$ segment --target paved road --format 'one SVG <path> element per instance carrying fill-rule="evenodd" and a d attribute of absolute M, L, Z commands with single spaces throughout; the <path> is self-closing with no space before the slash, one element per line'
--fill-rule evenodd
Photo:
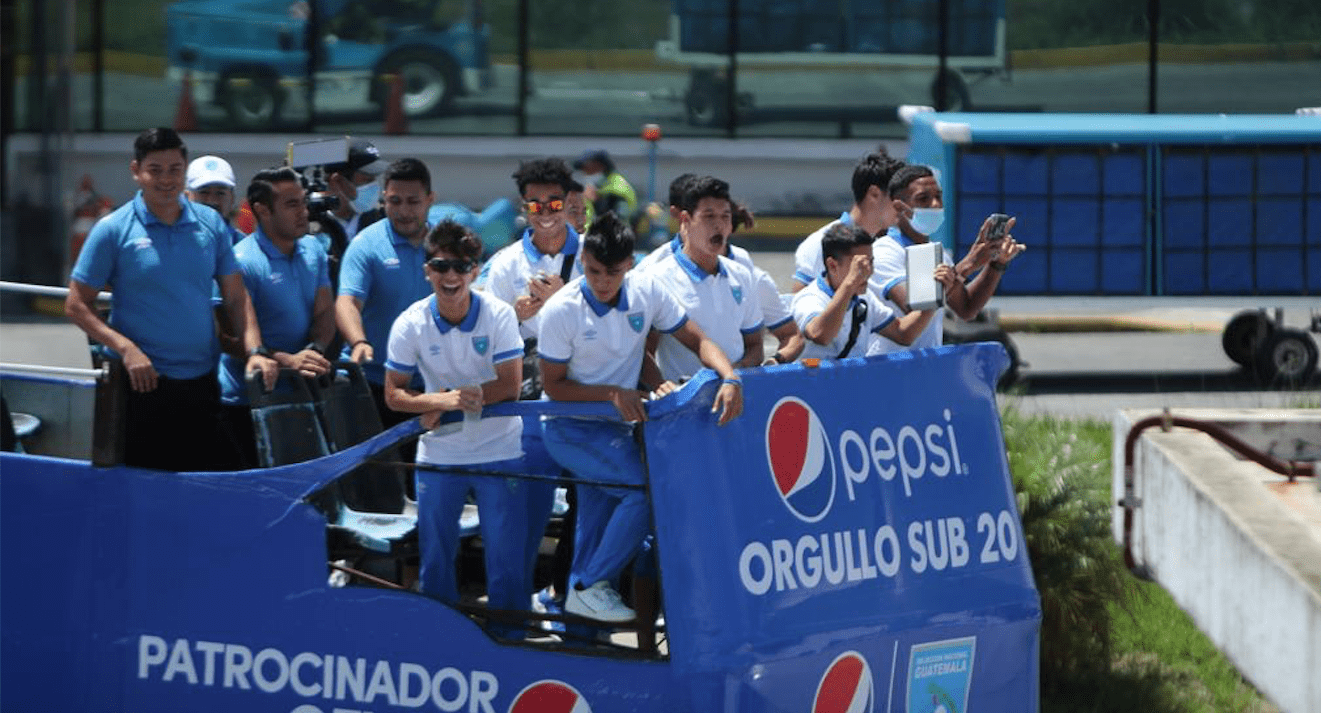
<path fill-rule="evenodd" d="M 1127 314 L 1141 313 L 1144 318 L 1188 323 L 1186 330 L 1165 332 L 1041 333 L 1016 332 L 1011 335 L 1024 362 L 1022 384 L 1003 397 L 1025 413 L 1109 419 L 1116 409 L 1128 407 L 1231 407 L 1246 408 L 1321 407 L 1321 375 L 1299 390 L 1262 390 L 1222 352 L 1216 326 L 1225 322 L 1239 306 L 1254 306 L 1253 301 L 1225 299 L 1198 308 L 1164 306 L 1160 299 L 1113 302 Z M 85 339 L 80 331 L 59 319 L 0 313 L 0 361 L 80 367 L 89 366 Z M 1030 320 L 1046 311 L 1042 305 L 1050 305 L 1054 314 L 1092 316 L 1102 309 L 1097 300 L 1020 298 L 999 301 L 1006 321 L 1020 315 Z M 780 252 L 757 252 L 754 259 L 773 276 L 784 291 L 788 289 L 793 255 Z M 1307 320 L 1306 300 L 1292 299 L 1285 315 L 1290 326 L 1303 326 Z"/>

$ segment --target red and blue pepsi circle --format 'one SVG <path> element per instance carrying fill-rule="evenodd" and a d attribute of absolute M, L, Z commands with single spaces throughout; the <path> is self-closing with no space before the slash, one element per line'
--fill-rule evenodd
<path fill-rule="evenodd" d="M 872 713 L 874 705 L 874 695 L 872 674 L 866 661 L 858 651 L 847 651 L 840 655 L 830 664 L 818 685 L 811 713 Z"/>
<path fill-rule="evenodd" d="M 832 505 L 836 487 L 835 464 L 829 438 L 818 416 L 808 404 L 796 397 L 788 396 L 779 400 L 770 411 L 766 427 L 766 443 L 768 462 L 778 494 L 791 513 L 804 522 L 813 523 L 825 518 Z"/>
<path fill-rule="evenodd" d="M 515 698 L 508 709 L 508 713 L 591 713 L 591 708 L 581 693 L 568 684 L 561 681 L 546 679 L 531 684 L 523 689 Z"/>

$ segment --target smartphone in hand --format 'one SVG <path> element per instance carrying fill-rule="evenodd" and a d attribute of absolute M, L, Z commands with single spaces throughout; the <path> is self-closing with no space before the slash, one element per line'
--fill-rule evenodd
<path fill-rule="evenodd" d="M 985 239 L 990 242 L 998 241 L 1004 238 L 1007 234 L 1008 222 L 1011 216 L 1001 213 L 994 213 L 989 216 L 991 223 Z"/>

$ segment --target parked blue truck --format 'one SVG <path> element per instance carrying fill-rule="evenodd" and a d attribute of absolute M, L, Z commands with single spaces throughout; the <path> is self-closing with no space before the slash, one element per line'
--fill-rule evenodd
<path fill-rule="evenodd" d="M 489 27 L 484 23 L 482 0 L 324 0 L 273 2 L 254 0 L 186 0 L 167 7 L 169 77 L 177 81 L 189 80 L 196 104 L 221 106 L 230 128 L 259 130 L 276 127 L 291 114 L 308 112 L 309 107 L 318 112 L 349 112 L 379 109 L 390 98 L 392 77 L 402 78 L 402 109 L 410 118 L 438 114 L 450 108 L 456 96 L 478 92 L 490 88 Z"/>

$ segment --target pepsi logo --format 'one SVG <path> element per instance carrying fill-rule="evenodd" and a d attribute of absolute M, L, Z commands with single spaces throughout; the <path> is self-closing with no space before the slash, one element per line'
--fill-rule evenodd
<path fill-rule="evenodd" d="M 871 713 L 874 704 L 873 685 L 871 671 L 865 659 L 857 651 L 848 651 L 836 658 L 827 669 L 818 686 L 812 708 L 812 713 Z"/>
<path fill-rule="evenodd" d="M 819 521 L 828 513 L 834 499 L 836 483 L 834 459 L 828 436 L 819 418 L 809 405 L 796 397 L 784 397 L 771 409 L 766 426 L 766 444 L 768 461 L 777 491 L 788 509 L 799 519 L 810 523 Z"/>
<path fill-rule="evenodd" d="M 591 708 L 581 694 L 571 686 L 561 681 L 549 680 L 542 680 L 529 685 L 519 693 L 511 704 L 508 713 L 591 713 Z"/>

